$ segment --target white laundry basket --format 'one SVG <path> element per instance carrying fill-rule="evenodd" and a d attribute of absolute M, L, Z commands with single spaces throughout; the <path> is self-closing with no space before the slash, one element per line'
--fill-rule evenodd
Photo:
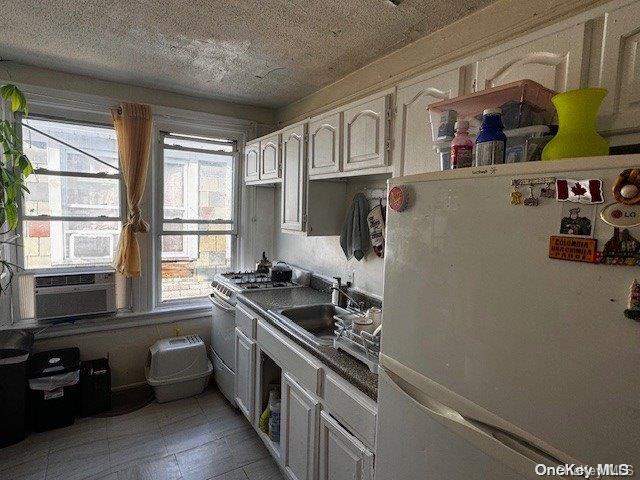
<path fill-rule="evenodd" d="M 164 339 L 160 340 L 150 347 L 145 372 L 147 381 L 154 389 L 157 401 L 161 403 L 192 396 L 202 392 L 208 383 L 213 367 L 207 356 L 205 344 L 198 335 L 187 335 L 187 336 Z"/>

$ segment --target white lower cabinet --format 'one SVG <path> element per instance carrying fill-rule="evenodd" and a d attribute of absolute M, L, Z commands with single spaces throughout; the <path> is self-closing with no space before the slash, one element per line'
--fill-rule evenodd
<path fill-rule="evenodd" d="M 345 429 L 326 411 L 322 411 L 320 417 L 319 474 L 319 480 L 373 480 L 373 453 Z"/>
<path fill-rule="evenodd" d="M 255 375 L 256 353 L 256 342 L 245 335 L 237 328 L 235 330 L 235 362 L 236 366 L 235 379 L 236 402 L 239 408 L 252 424 L 254 420 L 254 406 L 255 400 L 254 395 Z"/>
<path fill-rule="evenodd" d="M 282 379 L 281 406 L 281 425 L 280 429 L 282 466 L 290 480 L 315 480 L 317 476 L 317 448 L 319 421 L 320 405 L 319 401 L 301 387 L 290 375 L 285 372 Z"/>

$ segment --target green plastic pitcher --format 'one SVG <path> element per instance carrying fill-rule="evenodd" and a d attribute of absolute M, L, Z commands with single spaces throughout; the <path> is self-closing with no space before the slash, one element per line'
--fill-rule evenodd
<path fill-rule="evenodd" d="M 557 110 L 559 127 L 556 135 L 544 148 L 542 154 L 542 160 L 553 160 L 577 157 L 602 156 L 610 154 L 608 142 L 596 131 L 596 122 L 598 110 L 608 90 L 602 88 L 583 88 L 558 94 L 553 97 L 552 101 Z"/>

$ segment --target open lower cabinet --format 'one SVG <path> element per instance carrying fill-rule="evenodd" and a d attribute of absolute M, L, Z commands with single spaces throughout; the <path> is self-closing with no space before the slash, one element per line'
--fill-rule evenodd
<path fill-rule="evenodd" d="M 255 399 L 256 407 L 255 416 L 253 423 L 262 439 L 273 457 L 279 462 L 281 458 L 281 407 L 279 412 L 271 412 L 270 408 L 270 399 L 273 395 L 278 398 L 281 405 L 281 386 L 282 368 L 265 352 L 258 349 L 256 374 L 255 378 L 256 392 Z"/>

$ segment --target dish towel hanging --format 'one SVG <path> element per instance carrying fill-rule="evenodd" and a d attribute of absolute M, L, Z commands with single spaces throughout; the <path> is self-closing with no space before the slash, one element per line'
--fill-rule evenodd
<path fill-rule="evenodd" d="M 369 202 L 363 193 L 357 193 L 354 198 L 345 220 L 340 237 L 340 245 L 348 260 L 354 257 L 359 261 L 364 258 L 370 246 L 370 235 L 367 220 L 367 215 L 369 211 Z"/>
<path fill-rule="evenodd" d="M 382 204 L 378 204 L 368 214 L 367 218 L 370 234 L 371 243 L 374 251 L 378 257 L 383 258 L 384 256 L 385 240 L 384 236 L 385 228 L 384 210 Z"/>

